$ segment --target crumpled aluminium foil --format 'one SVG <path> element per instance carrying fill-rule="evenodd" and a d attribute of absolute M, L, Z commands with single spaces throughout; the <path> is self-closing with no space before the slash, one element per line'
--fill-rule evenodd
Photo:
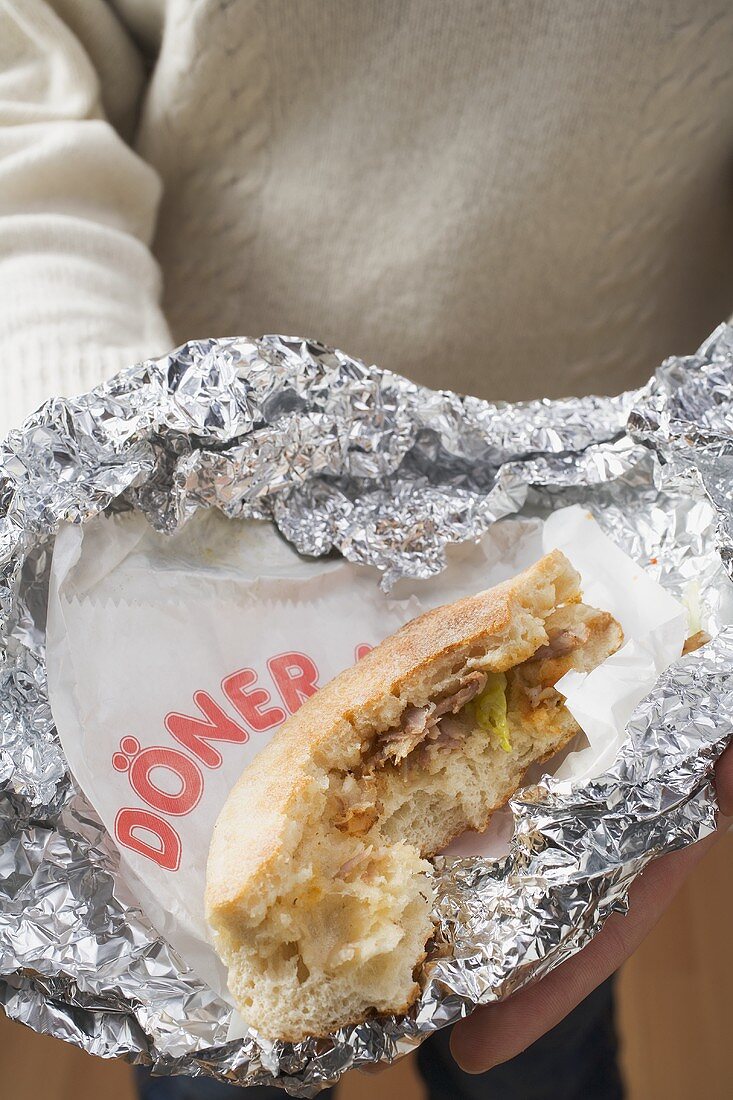
<path fill-rule="evenodd" d="M 50 400 L 0 447 L 0 999 L 9 1016 L 97 1053 L 152 1064 L 157 1073 L 209 1074 L 248 1085 L 276 1080 L 291 1096 L 312 1096 L 350 1067 L 394 1058 L 480 1003 L 498 999 L 554 967 L 589 941 L 612 910 L 624 910 L 629 884 L 654 856 L 698 840 L 714 828 L 713 764 L 733 732 L 733 500 L 733 329 L 721 326 L 694 356 L 667 361 L 645 389 L 617 397 L 501 405 L 429 390 L 314 343 L 280 337 L 201 341 L 132 369 L 81 398 Z M 548 778 L 514 798 L 515 833 L 510 854 L 502 860 L 436 860 L 437 932 L 423 975 L 423 995 L 407 1017 L 375 1020 L 297 1045 L 248 1038 L 226 1043 L 230 1010 L 179 961 L 118 882 L 116 850 L 66 769 L 47 700 L 44 665 L 45 598 L 52 541 L 60 521 L 82 522 L 103 509 L 139 508 L 158 529 L 173 530 L 200 507 L 217 506 L 228 515 L 269 518 L 303 554 L 334 552 L 378 567 L 386 590 L 402 575 L 427 576 L 442 569 L 446 544 L 479 536 L 497 518 L 518 512 L 537 515 L 575 501 L 586 504 L 616 541 L 678 595 L 701 605 L 713 642 L 671 668 L 635 712 L 621 755 L 607 774 L 577 790 Z"/>

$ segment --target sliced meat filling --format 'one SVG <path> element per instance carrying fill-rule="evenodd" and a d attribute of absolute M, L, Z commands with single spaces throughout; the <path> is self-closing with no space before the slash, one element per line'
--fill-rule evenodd
<path fill-rule="evenodd" d="M 535 709 L 549 700 L 562 700 L 554 685 L 571 668 L 594 667 L 593 639 L 614 623 L 610 614 L 577 604 L 557 609 L 547 622 L 549 640 L 526 661 L 505 673 L 487 673 L 478 669 L 467 670 L 461 677 L 455 690 L 420 707 L 410 705 L 404 712 L 400 724 L 380 735 L 376 749 L 365 763 L 367 772 L 390 763 L 396 765 L 413 754 L 416 760 L 424 760 L 426 753 L 452 747 L 478 725 L 495 735 L 495 742 L 506 750 L 510 749 L 506 719 L 506 699 L 507 677 L 512 694 L 521 692 L 530 708 Z M 622 639 L 619 628 L 618 645 Z"/>
<path fill-rule="evenodd" d="M 529 660 L 534 661 L 566 656 L 570 654 L 588 641 L 590 635 L 589 626 L 582 622 L 575 627 L 563 630 L 553 637 L 548 644 L 539 648 Z"/>
<path fill-rule="evenodd" d="M 554 684 L 571 668 L 587 671 L 621 644 L 622 632 L 611 616 L 581 604 L 559 607 L 547 620 L 548 641 L 527 660 L 504 673 L 466 669 L 452 691 L 421 706 L 410 705 L 404 711 L 399 724 L 379 735 L 375 745 L 364 758 L 358 773 L 346 776 L 337 801 L 339 809 L 336 826 L 343 831 L 356 836 L 369 830 L 382 811 L 376 799 L 375 773 L 386 765 L 398 766 L 407 759 L 410 765 L 426 766 L 435 754 L 451 751 L 479 727 L 486 732 L 492 746 L 510 752 L 512 747 L 508 710 L 516 719 L 520 713 L 526 722 L 542 704 L 563 702 Z M 616 632 L 613 645 L 606 641 L 602 658 L 596 651 L 595 641 L 610 630 Z"/>
<path fill-rule="evenodd" d="M 548 643 L 540 648 L 526 661 L 511 671 L 511 698 L 521 695 L 532 710 L 549 701 L 561 702 L 561 697 L 554 686 L 571 669 L 588 672 L 622 644 L 623 634 L 619 625 L 610 614 L 580 604 L 558 608 L 547 621 Z"/>
<path fill-rule="evenodd" d="M 368 762 L 373 767 L 379 767 L 388 762 L 398 764 L 423 742 L 437 743 L 441 741 L 445 744 L 451 738 L 449 716 L 455 715 L 484 690 L 487 682 L 487 674 L 478 670 L 470 670 L 461 678 L 457 690 L 443 698 L 420 707 L 410 706 L 403 712 L 401 724 L 387 731 L 380 736 L 377 750 Z"/>
<path fill-rule="evenodd" d="M 487 674 L 479 670 L 471 670 L 462 677 L 457 691 L 436 703 L 435 714 L 436 719 L 448 714 L 456 714 L 467 704 L 483 691 L 487 682 Z"/>

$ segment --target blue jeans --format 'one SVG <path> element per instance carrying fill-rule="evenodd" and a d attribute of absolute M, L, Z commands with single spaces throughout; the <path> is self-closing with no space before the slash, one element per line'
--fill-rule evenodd
<path fill-rule="evenodd" d="M 430 1100 L 623 1100 L 624 1091 L 617 1060 L 617 1042 L 614 1019 L 613 987 L 610 979 L 596 990 L 558 1025 L 520 1055 L 484 1074 L 474 1076 L 463 1073 L 449 1054 L 449 1029 L 439 1032 L 419 1048 L 417 1059 L 420 1072 L 425 1082 Z M 172 1077 L 153 1077 L 143 1070 L 137 1070 L 141 1100 L 234 1100 L 235 1087 L 202 1078 Z M 247 1089 L 246 1100 L 284 1100 L 286 1094 L 280 1090 L 265 1086 Z M 321 1092 L 318 1097 L 337 1099 L 338 1089 Z M 379 1091 L 379 1077 L 375 1079 L 375 1094 Z"/>

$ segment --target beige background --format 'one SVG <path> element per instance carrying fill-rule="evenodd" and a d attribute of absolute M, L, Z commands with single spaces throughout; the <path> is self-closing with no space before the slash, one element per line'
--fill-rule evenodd
<path fill-rule="evenodd" d="M 622 972 L 620 987 L 620 1020 L 624 1064 L 631 1100 L 687 1100 L 695 1095 L 710 1100 L 729 1100 L 733 1066 L 729 992 L 733 986 L 733 949 L 730 936 L 730 916 L 733 909 L 733 882 L 730 871 L 733 852 L 733 835 L 727 835 L 698 868 L 652 934 Z M 40 1036 L 0 1016 L 0 1097 L 10 1100 L 136 1100 L 129 1067 L 121 1063 L 109 1063 L 93 1058 L 60 1041 Z M 424 1094 L 409 1058 L 375 1077 L 352 1072 L 341 1087 L 340 1100 L 423 1100 Z"/>

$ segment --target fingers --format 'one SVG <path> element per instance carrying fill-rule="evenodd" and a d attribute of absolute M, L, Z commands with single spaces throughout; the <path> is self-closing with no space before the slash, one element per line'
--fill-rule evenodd
<path fill-rule="evenodd" d="M 731 744 L 722 755 L 716 766 L 715 773 L 715 783 L 718 802 L 722 814 L 727 817 L 733 816 L 733 744 Z"/>
<path fill-rule="evenodd" d="M 629 897 L 630 908 L 627 916 L 612 915 L 603 929 L 586 948 L 541 981 L 516 994 L 503 1003 L 483 1007 L 455 1027 L 450 1047 L 458 1063 L 466 1072 L 479 1073 L 515 1056 L 558 1023 L 597 986 L 618 968 L 643 940 L 672 900 L 686 878 L 729 823 L 721 820 L 717 834 L 685 849 L 657 859 L 632 886 Z M 716 790 L 722 815 L 733 816 L 733 745 L 726 750 L 716 766 Z"/>
<path fill-rule="evenodd" d="M 451 1040 L 451 1049 L 459 1065 L 468 1073 L 480 1073 L 515 1056 L 553 1027 L 597 986 L 614 972 L 642 941 L 667 907 L 687 876 L 720 834 L 714 835 L 681 851 L 658 858 L 631 887 L 629 913 L 624 916 L 614 914 L 588 946 L 545 978 L 501 1003 L 479 1009 L 455 1027 Z"/>

